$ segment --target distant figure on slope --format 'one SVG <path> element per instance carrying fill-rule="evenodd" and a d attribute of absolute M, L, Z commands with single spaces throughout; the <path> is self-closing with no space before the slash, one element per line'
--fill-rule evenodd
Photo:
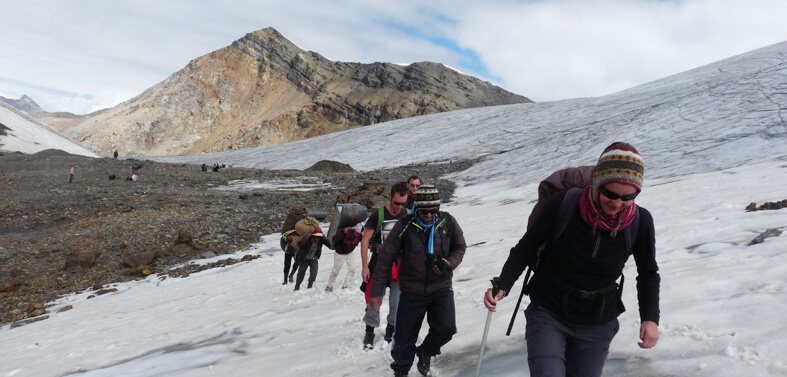
<path fill-rule="evenodd" d="M 359 222 L 352 227 L 343 228 L 338 230 L 332 239 L 335 251 L 334 258 L 334 264 L 333 269 L 329 277 L 326 292 L 331 292 L 333 289 L 333 284 L 343 265 L 347 264 L 347 270 L 345 278 L 341 288 L 346 289 L 351 283 L 355 274 L 355 266 L 353 252 L 356 247 L 360 242 L 362 238 L 363 226 Z"/>
<path fill-rule="evenodd" d="M 633 202 L 642 189 L 644 164 L 639 152 L 629 144 L 617 142 L 607 147 L 600 157 L 593 173 L 591 185 L 558 192 L 548 198 L 547 202 L 516 246 L 512 248 L 500 274 L 497 294 L 493 296 L 492 289 L 485 291 L 484 302 L 489 311 L 495 311 L 497 302 L 505 297 L 527 266 L 535 273 L 523 290 L 532 301 L 525 311 L 528 361 L 531 376 L 601 376 L 611 342 L 619 328 L 618 317 L 625 309 L 621 300 L 623 285 L 622 268 L 632 253 L 637 266 L 637 285 L 641 326 L 639 347 L 646 349 L 654 347 L 658 340 L 660 278 L 655 255 L 655 236 L 652 214 Z"/>
<path fill-rule="evenodd" d="M 74 165 L 70 165 L 69 176 L 68 184 L 73 182 L 73 178 L 75 173 L 75 170 Z"/>
<path fill-rule="evenodd" d="M 118 156 L 118 152 L 119 151 L 115 150 L 113 155 L 115 160 L 117 160 Z"/>

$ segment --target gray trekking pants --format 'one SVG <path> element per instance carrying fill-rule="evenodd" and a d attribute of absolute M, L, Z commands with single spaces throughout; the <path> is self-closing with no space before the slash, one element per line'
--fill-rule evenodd
<path fill-rule="evenodd" d="M 396 314 L 399 302 L 400 295 L 399 282 L 391 281 L 389 283 L 389 312 L 387 318 L 387 323 L 393 326 L 396 324 Z M 367 304 L 363 320 L 366 325 L 376 328 L 380 326 L 380 308 L 375 309 Z"/>
<path fill-rule="evenodd" d="M 602 324 L 582 325 L 568 323 L 560 319 L 547 310 L 531 303 L 525 310 L 526 320 L 526 337 L 529 369 L 531 377 L 600 377 L 609 351 L 609 345 L 619 329 L 619 323 L 617 319 Z"/>

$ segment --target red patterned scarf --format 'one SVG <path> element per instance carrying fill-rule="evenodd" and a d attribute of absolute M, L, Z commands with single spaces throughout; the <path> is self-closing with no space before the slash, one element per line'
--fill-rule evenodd
<path fill-rule="evenodd" d="M 596 234 L 596 230 L 599 229 L 612 232 L 609 235 L 614 238 L 619 230 L 624 229 L 633 222 L 634 217 L 636 210 L 636 206 L 634 202 L 628 207 L 619 212 L 616 216 L 611 216 L 605 213 L 591 198 L 591 186 L 587 186 L 584 190 L 580 200 L 580 211 L 583 218 L 588 224 L 592 226 L 594 235 Z"/>

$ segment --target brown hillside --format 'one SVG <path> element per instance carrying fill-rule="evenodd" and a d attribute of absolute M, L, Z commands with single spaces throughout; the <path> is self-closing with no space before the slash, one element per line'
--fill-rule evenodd
<path fill-rule="evenodd" d="M 247 35 L 225 48 L 193 60 L 184 68 L 140 95 L 111 109 L 89 115 L 75 125 L 63 124 L 63 132 L 98 154 L 109 155 L 116 149 L 123 155 L 174 155 L 224 151 L 286 142 L 396 119 L 473 107 L 530 102 L 527 98 L 507 92 L 489 83 L 459 73 L 440 64 L 425 62 L 403 66 L 386 63 L 368 64 L 333 62 L 316 53 L 301 50 L 271 27 Z"/>

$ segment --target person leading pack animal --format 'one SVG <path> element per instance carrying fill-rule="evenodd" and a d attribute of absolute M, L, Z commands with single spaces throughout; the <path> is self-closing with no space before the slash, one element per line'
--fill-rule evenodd
<path fill-rule="evenodd" d="M 295 258 L 299 265 L 294 290 L 298 291 L 305 277 L 306 267 L 309 266 L 309 278 L 307 288 L 312 288 L 318 272 L 318 264 L 321 254 L 323 245 L 332 250 L 331 242 L 323 233 L 316 219 L 309 217 L 296 223 L 296 232 L 299 234 L 293 238 L 292 243 L 296 248 Z"/>
<path fill-rule="evenodd" d="M 605 148 L 594 169 L 591 186 L 556 193 L 549 198 L 544 208 L 515 247 L 511 250 L 499 276 L 498 293 L 493 297 L 491 288 L 485 292 L 484 301 L 489 311 L 495 311 L 497 302 L 504 298 L 526 267 L 535 271 L 531 281 L 525 282 L 531 301 L 525 312 L 528 361 L 531 376 L 600 376 L 608 354 L 611 341 L 619 329 L 618 317 L 625 309 L 621 299 L 623 284 L 622 270 L 629 256 L 633 254 L 637 267 L 637 285 L 641 325 L 639 346 L 646 349 L 654 347 L 658 340 L 660 278 L 655 257 L 655 234 L 652 216 L 647 210 L 636 205 L 634 200 L 642 190 L 644 163 L 638 151 L 631 144 L 616 142 Z M 559 222 L 565 222 L 563 229 L 555 229 Z M 539 256 L 539 246 L 544 246 Z"/>
<path fill-rule="evenodd" d="M 308 217 L 308 211 L 304 208 L 290 208 L 283 224 L 281 232 L 280 245 L 284 254 L 284 270 L 283 268 L 284 277 L 282 285 L 286 285 L 289 280 L 290 283 L 294 282 L 294 276 L 297 272 L 299 266 L 297 260 L 294 260 L 297 249 L 292 244 L 293 240 L 298 234 L 296 231 L 296 224 L 301 220 Z M 290 271 L 291 263 L 292 265 L 292 270 Z"/>
<path fill-rule="evenodd" d="M 453 271 L 461 264 L 467 247 L 462 230 L 454 217 L 448 213 L 440 211 L 440 199 L 438 190 L 433 185 L 422 185 L 415 195 L 415 214 L 410 214 L 397 222 L 386 239 L 378 258 L 378 264 L 371 284 L 370 305 L 379 309 L 387 281 L 386 277 L 397 260 L 401 260 L 398 274 L 401 293 L 396 314 L 396 322 L 391 353 L 393 360 L 391 366 L 396 376 L 407 376 L 417 354 L 418 357 L 417 369 L 424 377 L 430 372 L 432 356 L 441 355 L 441 348 L 452 339 L 453 335 L 457 332 L 453 288 Z M 421 345 L 415 346 L 424 318 L 428 321 L 429 330 Z"/>
<path fill-rule="evenodd" d="M 408 193 L 407 185 L 403 182 L 392 185 L 389 195 L 389 202 L 384 206 L 378 208 L 371 213 L 365 225 L 365 229 L 361 243 L 362 275 L 363 279 L 362 290 L 364 291 L 367 303 L 363 320 L 366 326 L 363 343 L 365 349 L 372 349 L 374 345 L 375 334 L 374 329 L 380 326 L 380 308 L 369 306 L 370 282 L 376 270 L 378 255 L 386 238 L 396 222 L 408 213 L 404 208 Z M 389 290 L 389 310 L 387 318 L 387 323 L 384 340 L 391 342 L 396 321 L 396 314 L 400 295 L 399 290 L 398 270 L 396 268 L 385 276 Z M 372 250 L 372 257 L 368 257 L 368 250 Z"/>

